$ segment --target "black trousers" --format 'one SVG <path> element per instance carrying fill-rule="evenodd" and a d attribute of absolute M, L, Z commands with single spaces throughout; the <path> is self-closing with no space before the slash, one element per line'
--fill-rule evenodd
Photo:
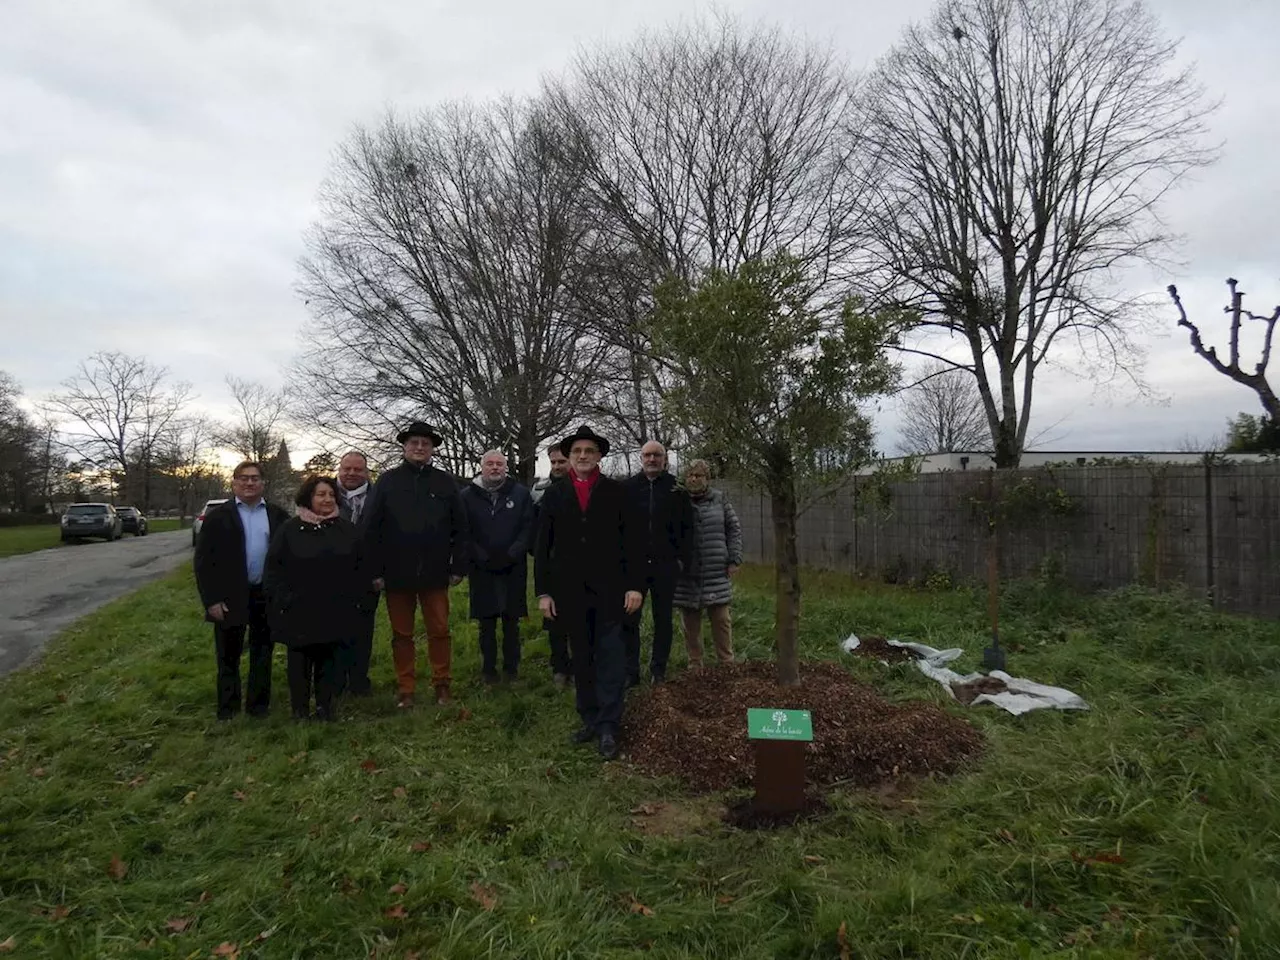
<path fill-rule="evenodd" d="M 503 672 L 512 678 L 517 675 L 521 654 L 521 644 L 519 630 L 519 618 L 512 617 L 478 619 L 479 633 L 479 643 L 482 660 L 482 673 L 487 676 L 497 676 L 497 623 L 501 618 L 502 628 L 502 650 Z"/>
<path fill-rule="evenodd" d="M 341 643 L 338 651 L 337 674 L 337 694 L 349 693 L 355 696 L 364 696 L 371 693 L 372 686 L 369 674 L 377 609 L 376 600 L 370 610 L 359 610 L 357 632 Z"/>
<path fill-rule="evenodd" d="M 646 578 L 642 593 L 649 597 L 654 628 L 650 665 L 651 676 L 658 679 L 665 678 L 673 641 L 673 606 L 676 578 L 675 570 L 657 569 Z M 623 626 L 624 630 L 627 662 L 626 672 L 628 681 L 634 684 L 640 681 L 641 639 L 640 633 L 643 605 L 635 613 L 625 617 Z"/>
<path fill-rule="evenodd" d="M 607 611 L 589 600 L 586 606 L 567 617 L 565 625 L 570 646 L 574 671 L 576 707 L 583 724 L 603 732 L 617 734 L 622 715 L 626 680 L 625 647 L 619 614 L 612 611 L 617 599 Z"/>
<path fill-rule="evenodd" d="M 227 719 L 241 710 L 241 688 L 240 663 L 247 635 L 249 655 L 249 664 L 244 709 L 252 716 L 265 716 L 270 707 L 272 660 L 274 646 L 266 616 L 266 600 L 260 587 L 250 587 L 249 624 L 233 626 L 214 623 L 215 648 L 217 663 L 217 714 L 219 719 Z"/>
<path fill-rule="evenodd" d="M 553 675 L 560 674 L 568 677 L 573 674 L 572 659 L 570 655 L 568 638 L 565 632 L 562 621 L 558 619 L 553 620 L 544 618 L 543 625 L 548 634 L 550 649 L 550 663 Z"/>
<path fill-rule="evenodd" d="M 287 659 L 287 677 L 290 691 L 291 713 L 296 718 L 304 718 L 309 715 L 311 698 L 314 692 L 317 719 L 335 720 L 335 700 L 337 689 L 341 643 L 329 642 L 289 648 Z"/>

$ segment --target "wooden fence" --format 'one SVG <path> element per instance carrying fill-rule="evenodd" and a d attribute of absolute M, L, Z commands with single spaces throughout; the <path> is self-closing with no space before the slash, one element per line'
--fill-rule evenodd
<path fill-rule="evenodd" d="M 806 509 L 799 521 L 799 553 L 801 564 L 906 583 L 944 574 L 955 580 L 979 580 L 987 569 L 991 517 L 997 521 L 1000 570 L 1003 576 L 1034 575 L 1051 565 L 1070 582 L 1084 589 L 1112 588 L 1133 583 L 1181 583 L 1225 610 L 1264 616 L 1280 616 L 1280 463 L 1207 465 L 1154 464 L 934 473 L 888 484 L 880 478 L 857 478 L 849 488 Z M 719 482 L 741 516 L 748 560 L 772 562 L 774 541 L 768 497 L 735 481 Z"/>

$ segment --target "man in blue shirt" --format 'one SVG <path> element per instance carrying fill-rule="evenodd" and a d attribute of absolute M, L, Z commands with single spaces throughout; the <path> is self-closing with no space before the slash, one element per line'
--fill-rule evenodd
<path fill-rule="evenodd" d="M 240 662 L 247 634 L 250 660 L 244 708 L 251 716 L 265 716 L 269 710 L 273 645 L 267 619 L 267 606 L 262 584 L 267 548 L 274 531 L 289 518 L 284 509 L 266 502 L 263 470 L 259 463 L 245 460 L 233 470 L 233 498 L 208 513 L 195 545 L 194 571 L 207 622 L 213 623 L 217 661 L 217 719 L 228 720 L 241 710 Z"/>

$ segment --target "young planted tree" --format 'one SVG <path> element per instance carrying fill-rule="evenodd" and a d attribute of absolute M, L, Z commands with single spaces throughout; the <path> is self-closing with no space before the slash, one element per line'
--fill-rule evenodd
<path fill-rule="evenodd" d="M 784 255 L 743 264 L 731 273 L 712 269 L 696 284 L 674 275 L 658 287 L 648 329 L 656 351 L 682 373 L 665 398 L 670 418 L 699 439 L 700 446 L 770 495 L 776 546 L 776 640 L 779 682 L 790 684 L 798 682 L 798 636 L 801 591 L 796 539 L 798 511 L 809 480 L 829 481 L 832 461 L 849 472 L 868 459 L 872 439 L 869 421 L 859 410 L 859 401 L 888 390 L 895 374 L 883 347 L 892 338 L 892 316 L 864 312 L 856 299 L 816 308 L 811 301 L 812 282 L 799 261 Z"/>
<path fill-rule="evenodd" d="M 1207 103 L 1189 68 L 1177 66 L 1178 48 L 1141 3 L 1127 0 L 942 0 L 929 23 L 912 26 L 878 66 L 866 91 L 867 117 L 860 127 L 868 145 L 875 231 L 888 273 L 897 283 L 903 300 L 923 317 L 912 350 L 934 357 L 930 336 L 962 342 L 969 356 L 960 366 L 976 378 L 997 467 L 1015 467 L 1026 444 L 1036 376 L 1045 362 L 1076 366 L 1093 378 L 1125 373 L 1137 381 L 1142 356 L 1131 335 L 1149 312 L 1146 305 L 1117 293 L 1116 275 L 1128 265 L 1154 261 L 1172 240 L 1160 217 L 1161 202 L 1178 182 L 1214 157 L 1205 144 Z"/>

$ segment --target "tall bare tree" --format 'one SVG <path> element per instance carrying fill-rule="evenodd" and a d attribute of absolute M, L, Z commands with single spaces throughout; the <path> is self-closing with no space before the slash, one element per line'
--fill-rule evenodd
<path fill-rule="evenodd" d="M 1016 466 L 1027 439 L 1036 374 L 1044 362 L 1077 360 L 1095 377 L 1139 372 L 1141 356 L 1130 336 L 1146 315 L 1145 305 L 1115 294 L 1116 273 L 1130 263 L 1156 259 L 1172 240 L 1158 217 L 1161 200 L 1186 174 L 1212 161 L 1213 151 L 1203 146 L 1208 105 L 1189 68 L 1177 68 L 1178 50 L 1143 4 L 1124 0 L 942 0 L 929 23 L 912 27 L 877 68 L 867 89 L 865 132 L 872 146 L 870 181 L 877 184 L 873 223 L 886 264 L 905 301 L 922 313 L 920 332 L 962 339 L 981 397 L 998 467 Z M 916 351 L 940 359 L 925 339 L 916 341 Z"/>
<path fill-rule="evenodd" d="M 583 211 L 584 180 L 557 160 L 559 131 L 534 102 L 506 100 L 483 107 L 455 103 L 406 121 L 390 118 L 377 130 L 359 130 L 339 151 L 336 167 L 321 197 L 322 220 L 310 234 L 301 288 L 314 314 L 333 332 L 302 357 L 294 379 L 300 399 L 322 426 L 341 438 L 364 443 L 385 438 L 410 418 L 432 418 L 448 437 L 440 455 L 458 473 L 477 465 L 483 450 L 496 446 L 510 454 L 514 473 L 529 481 L 541 441 L 564 430 L 588 403 L 590 378 L 572 374 L 597 368 L 614 347 L 595 333 L 576 292 L 605 288 L 598 276 L 608 240 Z"/>
<path fill-rule="evenodd" d="M 232 419 L 220 425 L 215 431 L 215 441 L 245 459 L 264 462 L 274 455 L 284 437 L 284 429 L 289 409 L 289 398 L 287 392 L 270 388 L 261 383 L 227 375 L 225 380 L 234 401 L 236 413 Z"/>
<path fill-rule="evenodd" d="M 77 453 L 77 459 L 91 461 L 120 478 L 116 494 L 131 496 L 133 491 L 140 491 L 143 509 L 150 509 L 151 481 L 157 452 L 170 435 L 192 394 L 189 383 L 170 383 L 167 367 L 153 365 L 143 357 L 131 357 L 119 352 L 101 351 L 80 362 L 76 374 L 62 383 L 63 391 L 49 396 L 47 406 L 71 422 L 63 432 L 66 445 Z"/>
<path fill-rule="evenodd" d="M 909 454 L 920 454 L 982 449 L 991 441 L 982 400 L 974 377 L 968 372 L 935 360 L 918 371 L 917 381 L 902 393 L 899 405 L 901 420 L 901 452 Z"/>
<path fill-rule="evenodd" d="M 1215 371 L 1246 387 L 1255 393 L 1273 429 L 1280 428 L 1280 399 L 1268 379 L 1268 369 L 1276 326 L 1280 319 L 1280 306 L 1275 307 L 1270 314 L 1256 314 L 1243 309 L 1244 292 L 1239 290 L 1237 279 L 1229 278 L 1226 282 L 1230 291 L 1230 304 L 1222 311 L 1231 318 L 1226 359 L 1218 354 L 1216 347 L 1205 345 L 1198 325 L 1189 318 L 1175 285 L 1170 285 L 1167 289 L 1179 314 L 1178 326 L 1188 328 L 1192 350 L 1211 365 Z M 1259 340 L 1257 362 L 1250 368 L 1242 361 L 1241 334 L 1246 338 L 1246 350 L 1250 338 Z"/>

